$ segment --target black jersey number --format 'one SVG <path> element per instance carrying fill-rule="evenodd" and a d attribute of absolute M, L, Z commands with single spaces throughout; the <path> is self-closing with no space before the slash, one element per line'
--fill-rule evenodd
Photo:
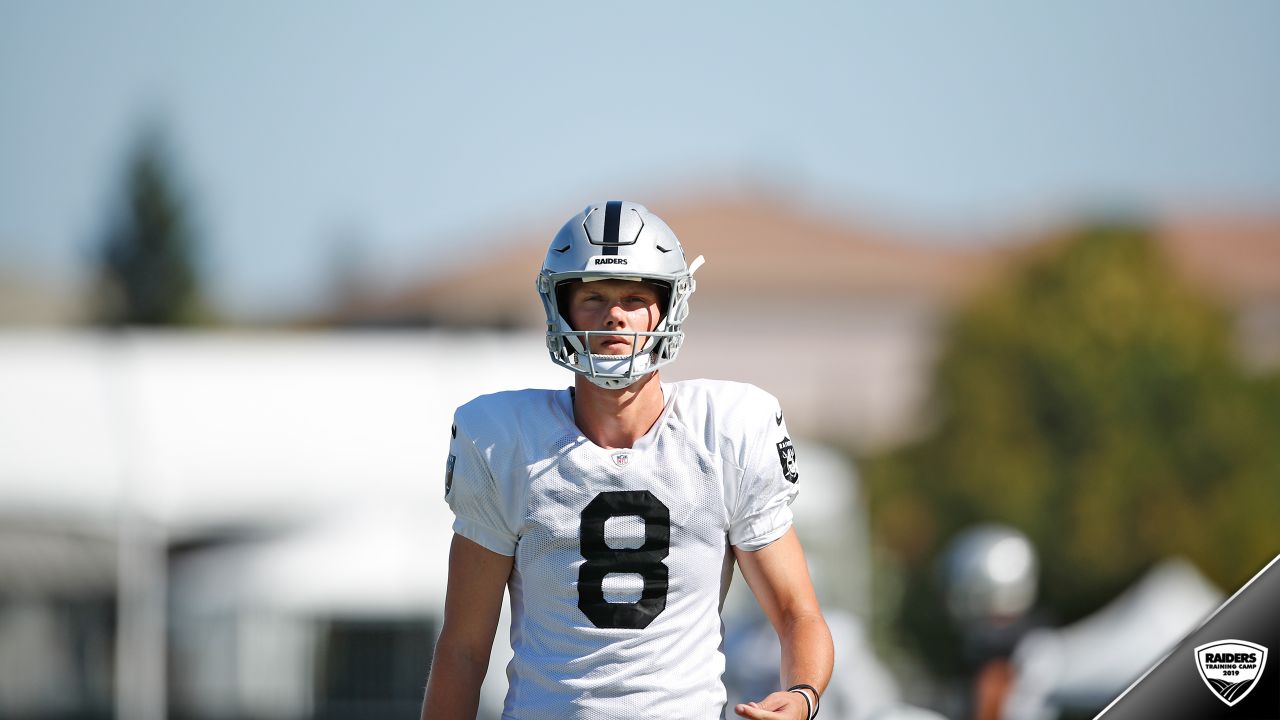
<path fill-rule="evenodd" d="M 578 579 L 579 609 L 599 628 L 644 629 L 665 609 L 668 587 L 668 568 L 663 561 L 670 553 L 670 510 L 648 490 L 640 491 L 608 491 L 600 493 L 581 512 L 580 546 L 585 563 L 581 566 Z M 605 539 L 605 523 L 610 517 L 640 516 L 645 526 L 645 540 L 640 548 L 616 549 L 607 546 Z M 643 580 L 642 597 L 635 603 L 612 603 L 605 600 L 603 590 L 604 577 L 614 573 L 639 574 Z"/>

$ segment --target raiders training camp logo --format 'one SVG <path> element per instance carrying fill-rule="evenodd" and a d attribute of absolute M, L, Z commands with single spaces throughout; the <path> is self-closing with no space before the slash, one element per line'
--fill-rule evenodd
<path fill-rule="evenodd" d="M 1219 699 L 1229 706 L 1233 706 L 1250 693 L 1257 678 L 1263 673 L 1268 649 L 1255 643 L 1232 639 L 1219 641 L 1199 646 L 1195 650 L 1196 665 L 1203 680 Z"/>
<path fill-rule="evenodd" d="M 796 461 L 796 454 L 792 442 L 789 437 L 785 437 L 777 443 L 777 447 L 783 472 L 785 479 L 792 483 L 798 482 L 798 471 Z"/>

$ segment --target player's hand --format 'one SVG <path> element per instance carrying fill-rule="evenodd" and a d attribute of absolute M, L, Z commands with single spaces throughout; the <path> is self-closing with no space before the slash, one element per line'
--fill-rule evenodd
<path fill-rule="evenodd" d="M 737 715 L 754 720 L 808 720 L 808 708 L 804 699 L 797 692 L 781 691 L 771 694 L 759 702 L 753 702 L 735 705 L 735 711 Z"/>

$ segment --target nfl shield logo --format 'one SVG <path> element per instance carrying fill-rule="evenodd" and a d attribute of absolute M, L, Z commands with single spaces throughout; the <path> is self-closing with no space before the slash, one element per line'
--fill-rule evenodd
<path fill-rule="evenodd" d="M 629 452 L 620 451 L 612 454 L 611 456 L 614 463 L 617 467 L 625 467 L 629 464 L 630 456 Z"/>
<path fill-rule="evenodd" d="M 1263 673 L 1267 655 L 1267 648 L 1251 642 L 1231 639 L 1218 641 L 1199 646 L 1195 650 L 1196 665 L 1203 680 L 1213 693 L 1228 706 L 1234 706 L 1254 689 L 1255 680 Z"/>

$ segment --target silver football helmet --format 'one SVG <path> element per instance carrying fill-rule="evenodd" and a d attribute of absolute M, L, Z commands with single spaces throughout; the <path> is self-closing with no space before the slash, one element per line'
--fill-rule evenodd
<path fill-rule="evenodd" d="M 992 523 L 968 528 L 951 541 L 944 556 L 944 567 L 947 605 L 953 617 L 963 624 L 1013 619 L 1020 617 L 1029 610 L 1034 601 L 1037 588 L 1037 561 L 1035 549 L 1026 535 L 1013 527 Z"/>
<path fill-rule="evenodd" d="M 682 325 L 687 317 L 689 299 L 695 288 L 693 274 L 703 261 L 701 255 L 690 265 L 674 232 L 657 216 L 640 204 L 618 201 L 591 204 L 561 227 L 550 246 L 536 283 L 547 316 L 546 343 L 553 362 L 582 375 L 601 388 L 620 389 L 674 361 L 683 341 Z M 593 354 L 589 350 L 590 336 L 619 335 L 614 331 L 575 331 L 566 318 L 564 290 L 570 281 L 591 281 L 608 279 L 647 281 L 660 286 L 665 304 L 659 324 L 650 332 L 620 333 L 632 336 L 632 353 L 620 355 Z"/>

